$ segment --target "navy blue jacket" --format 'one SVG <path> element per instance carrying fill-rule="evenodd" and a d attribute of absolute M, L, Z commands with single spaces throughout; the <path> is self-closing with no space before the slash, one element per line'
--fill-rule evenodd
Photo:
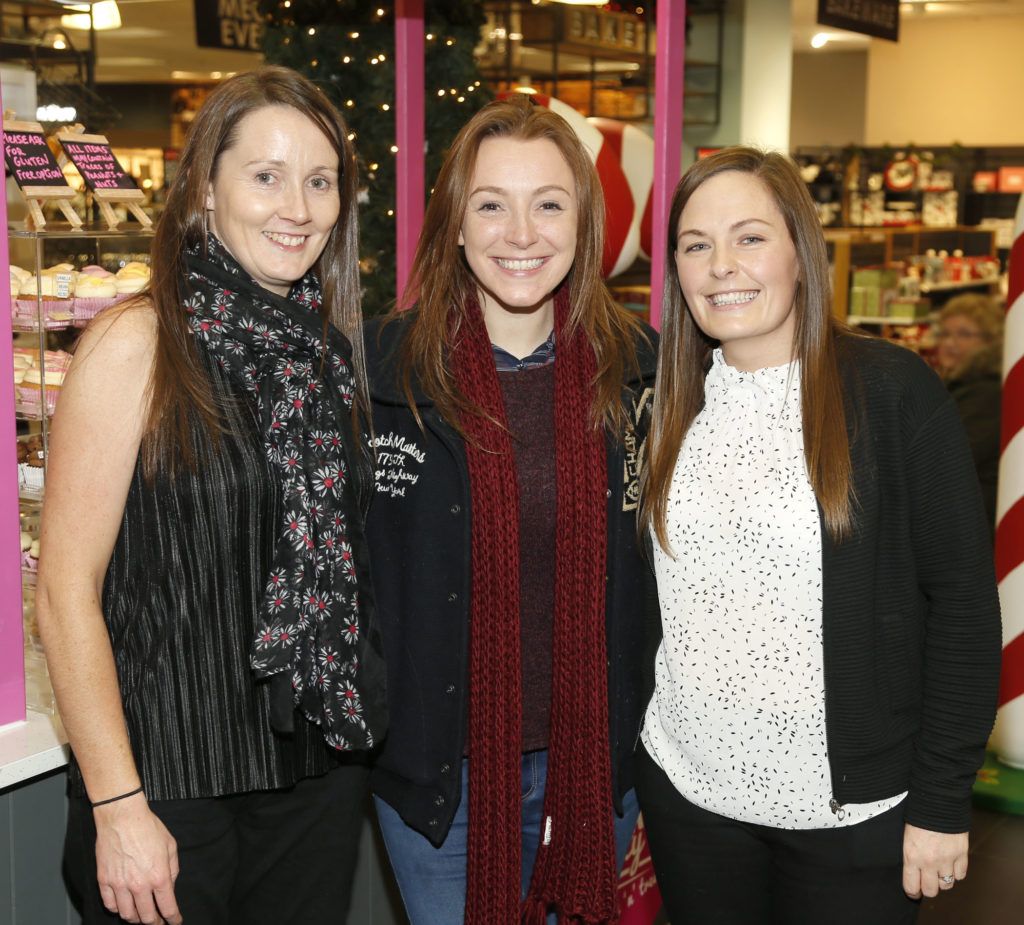
<path fill-rule="evenodd" d="M 373 791 L 397 810 L 406 823 L 439 846 L 446 836 L 460 798 L 460 765 L 466 746 L 468 703 L 468 643 L 471 587 L 470 550 L 470 487 L 463 441 L 414 386 L 414 397 L 425 428 L 420 431 L 398 380 L 397 349 L 408 326 L 404 319 L 386 323 L 376 318 L 367 323 L 365 338 L 377 458 L 377 491 L 370 508 L 367 527 L 377 611 L 387 660 L 390 728 L 372 775 Z M 649 670 L 659 627 L 653 574 L 639 546 L 636 524 L 639 466 L 649 423 L 656 359 L 654 350 L 640 343 L 640 375 L 624 387 L 623 398 L 634 425 L 634 432 L 619 440 L 608 439 L 608 536 L 606 596 L 610 743 L 615 804 L 621 809 L 621 796 L 632 787 L 631 759 L 649 694 Z"/>

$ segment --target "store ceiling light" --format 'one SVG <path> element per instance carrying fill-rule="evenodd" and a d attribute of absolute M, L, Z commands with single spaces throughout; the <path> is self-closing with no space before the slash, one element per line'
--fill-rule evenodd
<path fill-rule="evenodd" d="M 816 49 L 824 47 L 829 42 L 829 37 L 827 33 L 817 33 L 810 39 L 810 45 Z"/>
<path fill-rule="evenodd" d="M 92 28 L 97 31 L 111 30 L 121 28 L 122 22 L 116 0 L 101 0 L 92 4 L 76 3 L 65 3 L 65 7 L 76 12 L 63 15 L 60 23 L 66 28 L 88 31 L 90 27 L 89 9 L 92 8 Z"/>

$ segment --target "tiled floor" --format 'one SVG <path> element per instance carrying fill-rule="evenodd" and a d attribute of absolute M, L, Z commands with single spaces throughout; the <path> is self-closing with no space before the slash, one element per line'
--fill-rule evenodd
<path fill-rule="evenodd" d="M 968 877 L 948 893 L 924 902 L 918 925 L 1018 925 L 1024 921 L 1024 817 L 975 809 L 972 830 Z"/>

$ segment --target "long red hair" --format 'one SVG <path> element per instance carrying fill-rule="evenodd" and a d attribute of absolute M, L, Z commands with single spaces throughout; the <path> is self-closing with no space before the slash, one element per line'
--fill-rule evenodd
<path fill-rule="evenodd" d="M 583 329 L 597 357 L 594 400 L 590 412 L 593 426 L 605 425 L 620 433 L 627 423 L 620 396 L 627 369 L 636 367 L 637 322 L 611 296 L 601 277 L 605 216 L 603 195 L 594 166 L 575 132 L 561 116 L 519 95 L 485 105 L 460 131 L 449 150 L 428 203 L 407 290 L 401 304 L 418 308 L 405 341 L 400 373 L 405 392 L 413 408 L 411 383 L 414 376 L 446 420 L 460 431 L 459 413 L 477 411 L 471 399 L 461 394 L 446 361 L 451 338 L 457 334 L 460 320 L 478 286 L 457 242 L 467 207 L 477 153 L 484 139 L 498 137 L 526 140 L 547 139 L 555 144 L 575 176 L 578 211 L 577 240 L 574 262 L 563 285 L 569 287 L 570 307 L 567 335 Z"/>

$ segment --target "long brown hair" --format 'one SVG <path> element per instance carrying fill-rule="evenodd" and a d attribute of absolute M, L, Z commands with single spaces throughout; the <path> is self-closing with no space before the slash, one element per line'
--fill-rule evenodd
<path fill-rule="evenodd" d="M 681 446 L 704 401 L 704 378 L 715 343 L 704 335 L 692 317 L 682 293 L 675 260 L 679 219 L 692 194 L 708 179 L 729 170 L 752 174 L 764 184 L 782 215 L 797 254 L 799 275 L 794 305 L 795 318 L 794 357 L 800 364 L 803 436 L 806 467 L 829 533 L 836 541 L 848 536 L 854 524 L 850 455 L 842 388 L 836 357 L 836 334 L 845 328 L 833 317 L 827 253 L 819 219 L 806 187 L 793 164 L 783 156 L 746 147 L 730 147 L 696 162 L 683 176 L 674 192 L 670 211 L 659 362 L 640 515 L 641 529 L 653 528 L 661 546 L 669 552 L 666 519 L 669 489 Z"/>
<path fill-rule="evenodd" d="M 182 307 L 186 274 L 185 251 L 200 242 L 205 250 L 207 230 L 205 200 L 222 154 L 236 142 L 239 123 L 250 113 L 269 106 L 287 106 L 300 112 L 321 130 L 339 156 L 340 215 L 315 266 L 323 291 L 322 316 L 326 343 L 327 324 L 332 322 L 351 340 L 357 387 L 355 405 L 357 421 L 366 408 L 366 385 L 358 282 L 357 168 L 346 125 L 339 112 L 313 83 L 289 68 L 268 66 L 228 79 L 211 94 L 195 118 L 180 158 L 178 170 L 152 243 L 152 278 L 148 295 L 157 316 L 158 331 L 146 432 L 142 444 L 143 469 L 150 475 L 162 461 L 173 469 L 179 461 L 192 468 L 191 421 L 198 419 L 215 439 L 223 427 L 222 411 L 214 399 Z"/>
<path fill-rule="evenodd" d="M 606 425 L 614 432 L 621 432 L 627 423 L 620 395 L 627 369 L 637 368 L 636 341 L 638 323 L 612 299 L 601 277 L 605 219 L 603 194 L 594 166 L 575 132 L 561 116 L 519 95 L 485 105 L 458 133 L 439 172 L 426 212 L 402 306 L 415 304 L 419 307 L 404 343 L 401 365 L 402 385 L 413 409 L 411 381 L 415 375 L 422 390 L 448 422 L 461 432 L 459 412 L 478 412 L 472 400 L 461 394 L 446 361 L 447 349 L 478 286 L 458 244 L 480 143 L 493 136 L 526 141 L 548 139 L 556 145 L 574 175 L 578 210 L 577 238 L 574 262 L 562 286 L 569 285 L 570 311 L 566 336 L 582 328 L 595 352 L 597 369 L 591 416 L 594 427 Z"/>

